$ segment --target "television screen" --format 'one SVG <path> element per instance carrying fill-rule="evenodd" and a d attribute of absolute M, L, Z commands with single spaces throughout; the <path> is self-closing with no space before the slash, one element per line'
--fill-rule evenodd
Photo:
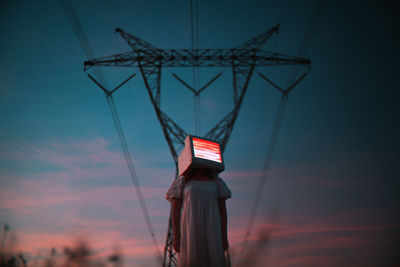
<path fill-rule="evenodd" d="M 219 143 L 214 141 L 199 137 L 188 135 L 185 140 L 185 146 L 178 158 L 178 163 L 179 175 L 185 175 L 187 171 L 188 171 L 194 168 L 204 167 L 209 168 L 215 172 L 218 173 L 222 172 L 225 168 L 222 154 L 221 152 Z"/>
<path fill-rule="evenodd" d="M 193 147 L 194 155 L 196 158 L 200 158 L 217 162 L 222 163 L 222 159 L 219 144 L 217 143 L 193 137 Z"/>

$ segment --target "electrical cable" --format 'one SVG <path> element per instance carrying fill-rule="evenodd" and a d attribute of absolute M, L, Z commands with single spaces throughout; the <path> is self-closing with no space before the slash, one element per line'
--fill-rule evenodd
<path fill-rule="evenodd" d="M 267 151 L 266 157 L 264 163 L 263 170 L 258 185 L 255 199 L 253 203 L 249 220 L 246 230 L 245 236 L 242 247 L 242 253 L 246 248 L 247 244 L 254 222 L 261 197 L 262 192 L 265 184 L 273 154 L 277 141 L 282 120 L 286 106 L 288 94 L 282 94 L 280 103 L 274 125 L 273 131 Z M 302 42 L 297 57 L 304 57 L 309 49 L 311 42 L 316 30 L 320 20 L 322 14 L 326 7 L 327 2 L 322 0 L 318 0 L 315 8 L 311 17 L 305 33 L 305 36 Z M 291 71 L 288 78 L 286 88 L 295 80 L 301 67 L 297 66 L 294 66 Z"/>
<path fill-rule="evenodd" d="M 191 47 L 193 52 L 197 55 L 199 47 L 199 23 L 198 4 L 198 0 L 190 0 L 190 8 L 191 30 Z M 195 125 L 195 133 L 199 136 L 201 131 L 200 118 L 201 114 L 200 107 L 200 93 L 198 92 L 200 81 L 200 75 L 198 67 L 194 66 L 192 67 L 193 83 L 193 87 L 196 92 L 194 95 L 194 103 Z"/>
<path fill-rule="evenodd" d="M 281 11 L 278 18 L 278 23 L 276 24 L 281 25 L 282 18 L 285 12 L 287 4 L 287 0 L 286 0 L 283 5 L 281 9 Z M 273 50 L 276 50 L 276 48 L 278 44 L 278 34 L 275 34 L 275 37 L 273 45 Z"/>
<path fill-rule="evenodd" d="M 127 163 L 131 179 L 134 185 L 139 202 L 150 234 L 155 248 L 160 258 L 160 262 L 162 262 L 162 257 L 155 237 L 155 233 L 151 221 L 145 202 L 140 185 L 140 184 L 135 171 L 132 158 L 128 148 L 124 133 L 122 127 L 116 107 L 116 105 L 111 94 L 107 94 L 107 100 L 121 145 L 125 159 Z M 62 6 L 83 49 L 87 59 L 95 59 L 93 51 L 87 38 L 83 30 L 83 28 L 69 0 L 60 0 Z M 105 88 L 101 89 L 109 88 L 103 73 L 100 69 L 94 67 L 95 76 Z"/>
<path fill-rule="evenodd" d="M 83 28 L 70 1 L 68 0 L 60 0 L 68 19 L 70 22 L 75 33 L 88 60 L 91 59 L 95 58 L 93 50 L 83 30 Z M 101 71 L 98 67 L 95 67 L 94 70 L 95 75 L 98 80 L 107 88 L 109 88 L 109 87 L 103 73 Z"/>
<path fill-rule="evenodd" d="M 273 131 L 268 148 L 266 156 L 264 163 L 263 170 L 261 174 L 257 188 L 256 196 L 252 206 L 249 221 L 246 229 L 245 236 L 242 246 L 242 253 L 245 249 L 253 226 L 257 211 L 260 201 L 262 192 L 264 187 L 269 170 L 273 154 L 278 138 L 280 128 L 282 120 L 286 106 L 288 95 L 282 95 L 277 114 L 274 124 Z"/>
<path fill-rule="evenodd" d="M 316 5 L 310 19 L 309 23 L 308 23 L 304 38 L 301 44 L 297 54 L 298 57 L 305 57 L 311 44 L 313 38 L 320 22 L 321 17 L 327 6 L 328 2 L 329 1 L 321 0 L 317 0 Z M 297 77 L 300 70 L 300 67 L 295 65 L 295 67 L 294 65 L 287 81 L 287 85 L 291 84 L 296 78 Z"/>
<path fill-rule="evenodd" d="M 162 260 L 161 253 L 158 248 L 158 244 L 155 237 L 155 234 L 147 208 L 145 202 L 141 189 L 141 187 L 135 171 L 132 158 L 128 148 L 124 133 L 122 127 L 117 110 L 114 100 L 110 94 L 107 99 L 109 106 L 114 122 L 123 151 L 128 167 L 130 174 L 131 180 L 134 185 L 139 202 L 147 225 L 154 245 L 156 249 L 157 253 L 160 257 L 160 263 Z"/>

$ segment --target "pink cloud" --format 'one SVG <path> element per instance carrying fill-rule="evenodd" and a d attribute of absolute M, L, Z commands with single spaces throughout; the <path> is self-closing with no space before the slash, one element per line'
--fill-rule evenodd
<path fill-rule="evenodd" d="M 382 241 L 372 238 L 370 233 L 374 233 L 390 229 L 398 229 L 400 225 L 382 225 L 374 227 L 350 227 L 340 226 L 336 227 L 330 226 L 328 222 L 327 225 L 316 225 L 311 224 L 304 228 L 302 227 L 275 224 L 265 225 L 263 230 L 255 231 L 249 240 L 246 247 L 250 253 L 249 256 L 254 258 L 257 257 L 257 262 L 253 266 L 263 266 L 267 261 L 269 266 L 333 266 L 341 265 L 343 259 L 346 262 L 359 261 L 357 252 L 364 249 L 367 246 L 380 248 Z M 235 261 L 243 259 L 244 255 L 242 249 L 242 243 L 244 231 L 239 228 L 230 229 L 230 242 L 233 252 Z M 259 240 L 261 233 L 267 234 L 267 238 L 262 246 L 258 248 L 261 244 Z M 341 257 L 337 255 L 338 253 L 346 256 Z M 368 263 L 368 260 L 360 262 Z M 352 250 L 354 254 L 352 257 Z"/>
<path fill-rule="evenodd" d="M 332 258 L 332 257 L 325 256 L 309 255 L 304 255 L 306 256 L 290 257 L 286 257 L 285 259 L 284 255 L 282 258 L 275 260 L 279 264 L 275 266 L 333 266 L 337 265 L 340 258 L 336 257 Z"/>
<path fill-rule="evenodd" d="M 381 224 L 374 224 L 370 225 L 366 224 L 362 224 L 354 225 L 354 223 L 348 224 L 333 219 L 322 222 L 313 222 L 301 224 L 285 224 L 277 222 L 266 223 L 264 219 L 258 219 L 253 223 L 254 227 L 252 230 L 253 236 L 251 237 L 254 241 L 257 238 L 256 233 L 266 231 L 270 232 L 272 237 L 279 239 L 280 238 L 295 238 L 301 236 L 305 236 L 313 234 L 336 233 L 379 231 L 400 228 L 400 224 L 391 223 Z M 248 218 L 239 217 L 230 219 L 230 236 L 238 240 L 243 236 L 247 229 Z M 288 221 L 296 221 L 296 219 L 294 218 Z M 332 214 L 332 218 L 336 217 Z"/>
<path fill-rule="evenodd" d="M 126 202 L 136 203 L 137 199 L 135 190 L 133 186 L 109 186 L 105 187 L 81 186 L 70 186 L 49 180 L 44 179 L 40 180 L 23 180 L 18 183 L 18 186 L 8 186 L 0 188 L 1 197 L 0 200 L 0 208 L 5 209 L 13 209 L 15 212 L 26 213 L 34 207 L 43 209 L 50 206 L 54 206 L 62 204 L 63 206 L 74 205 L 78 205 L 82 203 L 94 205 L 98 205 L 113 206 L 116 210 L 120 204 Z M 145 186 L 141 188 L 144 198 L 149 200 L 154 198 L 163 200 L 166 190 L 165 188 L 149 187 Z"/>
<path fill-rule="evenodd" d="M 111 149 L 110 143 L 105 139 L 101 137 L 97 137 L 89 140 L 75 140 L 64 142 L 58 141 L 54 141 L 50 143 L 37 145 L 33 144 L 8 144 L 0 143 L 0 147 L 4 147 L 5 150 L 0 151 L 0 157 L 17 162 L 22 166 L 29 166 L 33 164 L 39 167 L 50 170 L 42 171 L 33 170 L 22 174 L 15 170 L 10 171 L 2 177 L 1 182 L 2 186 L 13 184 L 14 185 L 16 181 L 32 179 L 39 180 L 46 180 L 51 181 L 56 180 L 60 183 L 69 183 L 73 180 L 80 180 L 93 179 L 107 181 L 118 178 L 123 179 L 131 179 L 126 162 L 121 151 L 118 143 L 116 150 Z M 148 165 L 154 159 L 141 156 L 141 160 L 134 158 L 135 169 L 139 180 L 146 181 L 142 183 L 145 185 L 147 180 L 153 186 L 159 185 L 167 189 L 173 178 L 173 164 L 171 163 L 171 170 L 158 168 Z"/>

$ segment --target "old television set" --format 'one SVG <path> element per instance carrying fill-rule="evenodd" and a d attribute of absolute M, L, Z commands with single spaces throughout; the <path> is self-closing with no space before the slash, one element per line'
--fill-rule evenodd
<path fill-rule="evenodd" d="M 194 135 L 188 135 L 185 140 L 185 146 L 178 158 L 178 163 L 179 175 L 185 175 L 189 171 L 194 168 L 202 167 L 206 167 L 212 169 L 216 173 L 222 172 L 225 168 L 220 145 L 219 143 L 202 137 L 192 136 Z"/>

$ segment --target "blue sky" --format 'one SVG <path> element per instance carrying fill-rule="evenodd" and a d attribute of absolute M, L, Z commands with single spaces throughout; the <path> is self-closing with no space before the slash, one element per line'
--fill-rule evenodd
<path fill-rule="evenodd" d="M 398 165 L 395 161 L 399 144 L 398 135 L 397 34 L 398 19 L 394 2 L 360 1 L 329 1 L 322 16 L 306 57 L 312 60 L 312 70 L 306 78 L 290 95 L 251 241 L 255 241 L 259 232 L 270 230 L 272 237 L 267 251 L 259 263 L 267 260 L 274 266 L 333 266 L 375 265 L 400 263 L 394 251 L 399 231 Z M 0 10 L 0 82 L 0 115 L 0 223 L 8 223 L 18 236 L 18 248 L 31 258 L 53 247 L 59 249 L 72 243 L 76 236 L 87 236 L 99 257 L 106 257 L 115 245 L 120 245 L 127 263 L 137 266 L 150 265 L 155 254 L 133 189 L 103 92 L 91 82 L 83 71 L 84 54 L 59 1 L 2 1 Z M 140 75 L 136 69 L 104 68 L 104 73 L 110 86 L 114 86 L 133 73 L 139 74 L 114 95 L 127 139 L 161 249 L 164 241 L 170 207 L 163 197 L 174 176 L 173 162 Z M 128 46 L 113 30 L 119 27 L 161 48 L 191 48 L 189 1 L 71 1 L 97 57 L 130 50 Z M 280 98 L 279 93 L 254 74 L 225 154 L 226 170 L 222 175 L 234 193 L 228 204 L 230 239 L 233 253 L 240 248 Z M 280 34 L 263 48 L 296 56 L 317 1 L 286 1 L 278 2 L 256 1 L 201 1 L 199 7 L 199 48 L 231 48 L 273 27 L 282 13 Z M 201 128 L 203 134 L 232 108 L 231 72 L 229 68 L 200 70 L 201 85 L 220 71 L 224 74 L 201 96 Z M 188 132 L 193 132 L 193 96 L 170 75 L 174 71 L 190 82 L 191 69 L 164 69 L 163 74 L 161 108 Z M 256 69 L 281 85 L 286 83 L 290 67 L 271 67 Z M 277 212 L 280 221 L 272 220 Z"/>

